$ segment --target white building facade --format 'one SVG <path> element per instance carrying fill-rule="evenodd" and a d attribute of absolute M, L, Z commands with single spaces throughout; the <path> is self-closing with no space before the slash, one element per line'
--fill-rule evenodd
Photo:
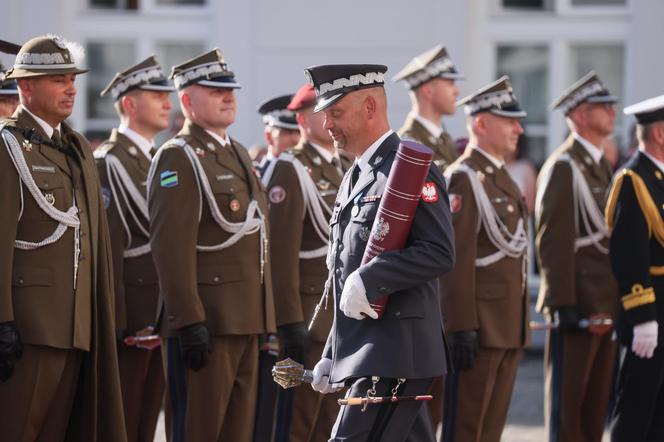
<path fill-rule="evenodd" d="M 445 44 L 455 63 L 467 78 L 459 83 L 462 97 L 503 74 L 509 74 L 518 97 L 529 114 L 525 122 L 528 139 L 528 155 L 539 164 L 561 141 L 567 132 L 562 114 L 549 112 L 548 105 L 567 86 L 593 68 L 613 93 L 621 98 L 620 107 L 664 92 L 660 79 L 664 70 L 664 58 L 657 49 L 664 36 L 661 20 L 664 15 L 664 0 L 411 0 L 407 2 L 340 0 L 333 3 L 301 0 L 234 0 L 5 0 L 0 18 L 0 38 L 20 43 L 34 36 L 52 32 L 82 43 L 87 49 L 90 73 L 77 80 L 79 95 L 72 122 L 92 138 L 103 139 L 117 122 L 111 101 L 97 95 L 116 72 L 154 53 L 166 69 L 211 48 L 219 47 L 243 88 L 237 92 L 239 107 L 237 121 L 230 129 L 231 135 L 247 145 L 262 142 L 262 124 L 256 108 L 266 98 L 294 91 L 305 82 L 303 68 L 322 63 L 380 63 L 389 66 L 388 76 L 397 72 L 411 57 L 440 43 Z M 387 84 L 391 124 L 397 130 L 408 112 L 409 100 L 405 88 L 398 84 Z M 444 122 L 455 137 L 466 136 L 462 112 Z M 631 121 L 620 119 L 617 136 L 626 142 Z M 13 57 L 0 54 L 5 65 L 13 63 Z"/>

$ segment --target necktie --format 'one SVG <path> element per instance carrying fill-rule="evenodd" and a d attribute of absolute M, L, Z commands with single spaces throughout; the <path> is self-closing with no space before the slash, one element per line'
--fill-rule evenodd
<path fill-rule="evenodd" d="M 334 157 L 333 156 L 331 163 L 336 169 L 339 173 L 339 174 L 343 176 L 344 173 L 342 167 L 341 169 L 341 164 L 338 158 Z"/>
<path fill-rule="evenodd" d="M 153 158 L 157 152 L 157 149 L 153 146 L 152 145 L 149 151 L 150 157 L 151 158 Z"/>
<path fill-rule="evenodd" d="M 356 184 L 359 178 L 360 172 L 361 170 L 358 163 L 355 163 L 351 172 L 351 184 L 350 188 L 353 189 Z"/>
<path fill-rule="evenodd" d="M 53 133 L 51 137 L 52 141 L 61 146 L 62 145 L 62 141 L 60 133 L 58 129 L 54 129 Z"/>

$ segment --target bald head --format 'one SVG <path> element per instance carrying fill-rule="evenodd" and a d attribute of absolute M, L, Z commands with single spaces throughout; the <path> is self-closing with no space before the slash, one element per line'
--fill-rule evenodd
<path fill-rule="evenodd" d="M 351 92 L 322 111 L 325 115 L 324 126 L 332 138 L 336 147 L 346 151 L 354 156 L 359 156 L 377 139 L 389 129 L 387 113 L 387 99 L 383 87 L 374 87 Z"/>

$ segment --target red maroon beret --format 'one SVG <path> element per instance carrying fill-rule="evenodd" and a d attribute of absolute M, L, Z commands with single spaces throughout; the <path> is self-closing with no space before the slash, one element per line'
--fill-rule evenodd
<path fill-rule="evenodd" d="M 308 107 L 315 105 L 317 99 L 314 88 L 311 84 L 305 84 L 297 90 L 295 94 L 287 107 L 288 110 L 297 111 L 301 110 Z"/>

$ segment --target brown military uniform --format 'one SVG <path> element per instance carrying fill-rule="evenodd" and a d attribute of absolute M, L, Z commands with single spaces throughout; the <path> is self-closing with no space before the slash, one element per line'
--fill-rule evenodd
<path fill-rule="evenodd" d="M 231 236 L 214 221 L 205 193 L 200 193 L 193 167 L 182 144 L 186 143 L 196 151 L 219 209 L 226 220 L 235 223 L 244 222 L 250 201 L 256 199 L 261 212 L 267 216 L 267 204 L 263 187 L 252 171 L 251 159 L 245 149 L 235 140 L 224 146 L 199 126 L 187 120 L 178 135 L 163 146 L 153 161 L 154 175 L 150 184 L 149 202 L 152 251 L 159 277 L 161 296 L 164 302 L 161 325 L 162 336 L 173 337 L 179 328 L 204 321 L 211 335 L 211 351 L 209 364 L 198 371 L 187 370 L 183 365 L 173 339 L 168 339 L 167 373 L 169 389 L 174 405 L 182 408 L 185 399 L 173 393 L 186 395 L 186 410 L 174 408 L 174 421 L 184 419 L 184 432 L 190 440 L 230 440 L 247 441 L 251 439 L 255 409 L 258 361 L 258 334 L 276 332 L 269 260 L 264 263 L 264 280 L 261 279 L 261 237 L 259 232 L 244 236 L 231 246 L 217 251 L 198 251 L 197 245 L 215 245 L 223 242 Z M 163 178 L 167 175 L 172 178 L 168 183 Z"/>
<path fill-rule="evenodd" d="M 451 403 L 446 400 L 444 421 L 455 427 L 454 441 L 471 441 L 480 440 L 499 441 L 504 425 L 519 361 L 521 349 L 529 344 L 527 289 L 524 258 L 505 257 L 492 264 L 482 267 L 476 266 L 476 259 L 485 257 L 497 251 L 483 225 L 477 232 L 481 222 L 469 178 L 464 173 L 452 173 L 449 189 L 455 231 L 456 267 L 442 279 L 444 324 L 448 332 L 477 330 L 479 337 L 479 354 L 472 368 L 447 377 L 446 394 L 459 390 L 456 400 Z M 527 221 L 527 210 L 520 191 L 503 166 L 499 169 L 482 153 L 475 149 L 469 149 L 448 169 L 453 171 L 457 164 L 464 164 L 475 172 L 498 216 L 510 232 L 514 232 L 519 220 Z"/>
<path fill-rule="evenodd" d="M 321 248 L 324 244 L 318 235 L 304 201 L 299 179 L 293 164 L 279 159 L 267 188 L 270 198 L 270 228 L 272 233 L 271 248 L 273 279 L 277 325 L 301 322 L 310 323 L 316 305 L 320 299 L 328 273 L 324 257 L 305 259 L 299 257 L 300 251 L 309 251 Z M 316 392 L 306 385 L 295 388 L 294 406 L 289 441 L 320 441 L 329 437 L 338 409 L 336 401 L 340 396 L 336 394 L 323 395 Z M 343 177 L 336 167 L 323 158 L 311 144 L 302 139 L 291 153 L 307 169 L 320 194 L 331 209 Z M 329 305 L 327 309 L 321 309 L 310 332 L 310 346 L 304 361 L 300 361 L 307 367 L 313 367 L 319 360 L 333 320 L 333 309 Z M 341 164 L 344 171 L 349 167 L 349 161 L 342 156 Z"/>
<path fill-rule="evenodd" d="M 600 251 L 592 244 L 575 249 L 575 239 L 588 235 L 580 213 L 574 213 L 572 169 L 568 161 L 560 158 L 565 155 L 577 164 L 592 193 L 595 203 L 603 214 L 607 189 L 611 181 L 611 169 L 604 156 L 598 164 L 591 158 L 588 151 L 571 135 L 545 163 L 538 184 L 538 199 L 541 203 L 536 215 L 536 247 L 542 275 L 537 309 L 551 314 L 561 307 L 574 307 L 584 319 L 600 313 L 613 317 L 616 309 L 615 301 L 619 295 L 617 284 L 613 276 L 608 254 Z M 615 347 L 610 334 L 598 335 L 583 331 L 556 331 L 547 337 L 547 355 L 546 362 L 547 380 L 552 381 L 552 364 L 559 364 L 561 385 L 547 385 L 546 392 L 547 424 L 558 428 L 559 440 L 600 441 L 602 436 L 614 366 Z M 598 241 L 608 252 L 608 237 Z M 551 174 L 547 182 L 541 182 L 548 170 Z M 576 231 L 575 222 L 577 218 L 580 231 Z"/>
<path fill-rule="evenodd" d="M 433 150 L 434 154 L 433 161 L 442 173 L 459 157 L 457 145 L 449 133 L 443 131 L 440 137 L 435 137 L 418 121 L 410 114 L 398 132 L 399 136 L 403 139 L 411 139 L 427 146 Z"/>
<path fill-rule="evenodd" d="M 53 243 L 30 250 L 15 248 L 15 240 L 39 242 L 53 233 L 58 224 L 41 209 L 25 184 L 21 183 L 3 140 L 0 144 L 0 165 L 3 188 L 0 220 L 3 252 L 0 279 L 5 286 L 0 292 L 0 322 L 14 321 L 24 346 L 23 356 L 17 363 L 12 377 L 0 385 L 0 426 L 5 440 L 66 439 L 93 441 L 126 441 L 118 375 L 113 318 L 114 305 L 108 232 L 91 148 L 86 140 L 65 123 L 60 124 L 62 144 L 72 149 L 76 159 L 40 142 L 49 139 L 40 125 L 23 107 L 19 107 L 12 118 L 3 122 L 19 130 L 6 129 L 17 138 L 34 183 L 49 203 L 60 211 L 67 211 L 76 199 L 80 224 L 80 253 L 78 257 L 78 271 L 75 278 L 74 228 L 67 228 L 61 238 Z M 34 130 L 32 139 L 28 140 L 22 130 Z"/>
<path fill-rule="evenodd" d="M 146 197 L 146 180 L 151 160 L 126 136 L 113 129 L 110 138 L 95 151 L 111 238 L 116 299 L 116 327 L 120 336 L 133 336 L 155 323 L 159 290 L 157 274 L 150 252 L 134 257 L 124 257 L 125 250 L 141 246 L 150 242 L 133 217 L 137 216 L 142 226 L 147 229 L 150 220 L 144 218 L 139 209 L 130 197 L 126 199 L 122 197 L 122 188 L 128 194 L 126 187 L 116 175 L 109 175 L 107 159 L 110 154 L 118 159 L 127 172 L 131 180 L 144 198 Z M 149 350 L 120 344 L 118 356 L 126 424 L 129 441 L 152 441 L 163 399 L 165 384 L 160 349 Z M 129 236 L 125 229 L 125 222 L 131 236 L 132 243 L 128 244 Z M 111 180 L 115 191 L 111 187 Z"/>

